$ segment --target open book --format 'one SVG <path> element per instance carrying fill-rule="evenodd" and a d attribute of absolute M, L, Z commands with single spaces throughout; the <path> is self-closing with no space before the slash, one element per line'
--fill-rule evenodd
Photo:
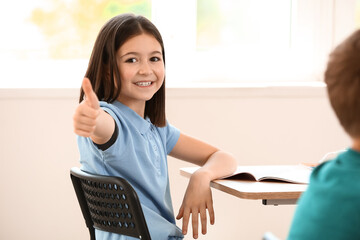
<path fill-rule="evenodd" d="M 300 164 L 298 165 L 275 165 L 253 166 L 238 166 L 237 170 L 230 176 L 225 178 L 228 179 L 250 180 L 257 181 L 281 181 L 290 183 L 307 184 L 309 183 L 310 176 L 312 168 Z"/>

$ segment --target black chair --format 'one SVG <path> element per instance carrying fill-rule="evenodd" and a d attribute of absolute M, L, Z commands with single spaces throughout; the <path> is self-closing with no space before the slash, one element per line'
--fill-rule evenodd
<path fill-rule="evenodd" d="M 70 174 L 72 181 L 86 224 L 89 229 L 91 240 L 95 240 L 95 228 L 101 230 L 109 232 L 116 233 L 137 238 L 144 240 L 151 240 L 150 236 L 145 218 L 137 194 L 130 184 L 125 179 L 118 177 L 96 175 L 85 172 L 76 167 L 70 169 Z"/>

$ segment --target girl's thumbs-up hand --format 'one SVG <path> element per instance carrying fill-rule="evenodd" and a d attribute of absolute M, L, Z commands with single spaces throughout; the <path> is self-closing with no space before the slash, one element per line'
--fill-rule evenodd
<path fill-rule="evenodd" d="M 86 104 L 87 104 L 94 109 L 99 109 L 99 101 L 96 94 L 95 93 L 92 88 L 92 86 L 89 79 L 88 78 L 84 78 L 83 80 L 82 87 L 85 94 L 85 100 Z"/>
<path fill-rule="evenodd" d="M 77 135 L 85 137 L 91 137 L 94 133 L 96 129 L 97 123 L 98 118 L 100 114 L 100 110 L 99 101 L 96 94 L 93 90 L 90 82 L 88 78 L 84 78 L 82 85 L 83 90 L 85 94 L 85 99 L 80 103 L 76 109 L 73 117 L 74 131 Z"/>

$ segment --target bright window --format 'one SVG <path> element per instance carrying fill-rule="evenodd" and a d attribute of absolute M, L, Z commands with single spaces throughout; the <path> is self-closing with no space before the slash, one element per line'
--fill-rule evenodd
<path fill-rule="evenodd" d="M 196 58 L 198 63 L 205 62 L 201 67 L 194 63 L 193 66 L 200 67 L 201 71 L 197 71 L 196 81 L 204 81 L 217 82 L 220 78 L 222 82 L 246 82 L 269 81 L 291 80 L 288 75 L 284 76 L 284 73 L 291 69 L 292 72 L 291 66 L 283 65 L 288 63 L 291 52 L 293 42 L 292 37 L 294 22 L 294 11 L 297 9 L 292 0 L 197 0 L 197 24 L 196 47 L 197 51 Z M 204 76 L 203 73 L 209 73 Z"/>
<path fill-rule="evenodd" d="M 16 1 L 9 1 L 0 8 L 0 25 L 2 32 L 0 40 L 0 61 L 2 66 L 2 77 L 0 81 L 0 88 L 30 88 L 34 87 L 45 88 L 59 87 L 63 88 L 74 87 L 78 88 L 86 71 L 87 64 L 98 32 L 103 24 L 112 17 L 120 13 L 131 12 L 151 18 L 151 0 L 64 0 L 20 0 Z"/>
<path fill-rule="evenodd" d="M 322 72 L 329 52 L 335 45 L 356 28 L 360 28 L 360 0 L 198 0 L 55 0 L 19 0 L 6 2 L 6 6 L 0 8 L 0 26 L 2 30 L 0 41 L 0 60 L 2 67 L 2 77 L 0 81 L 0 88 L 44 88 L 63 87 L 78 88 L 85 73 L 89 57 L 97 34 L 101 26 L 111 17 L 124 12 L 130 12 L 143 15 L 152 20 L 162 33 L 165 44 L 167 63 L 167 86 L 186 84 L 191 86 L 196 84 L 259 83 L 321 81 Z"/>
<path fill-rule="evenodd" d="M 198 50 L 210 50 L 222 46 L 230 46 L 242 49 L 257 47 L 268 48 L 270 45 L 280 49 L 288 49 L 291 43 L 292 11 L 292 1 L 286 0 L 197 0 L 197 37 L 196 42 Z"/>
<path fill-rule="evenodd" d="M 360 0 L 356 0 L 356 11 L 355 18 L 356 24 L 356 28 L 360 28 Z"/>

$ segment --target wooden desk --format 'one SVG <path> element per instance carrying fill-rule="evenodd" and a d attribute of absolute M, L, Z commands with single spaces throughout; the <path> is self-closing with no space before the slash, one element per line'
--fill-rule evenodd
<path fill-rule="evenodd" d="M 260 182 L 248 180 L 242 180 L 224 179 L 222 180 L 216 180 L 211 182 L 211 187 L 243 199 L 262 200 L 263 205 L 275 205 L 296 204 L 297 200 L 300 196 L 306 189 L 308 185 L 306 184 L 298 184 L 279 182 Z M 192 173 L 199 167 L 190 167 L 188 168 L 181 168 L 180 171 L 181 176 L 190 177 Z"/>

